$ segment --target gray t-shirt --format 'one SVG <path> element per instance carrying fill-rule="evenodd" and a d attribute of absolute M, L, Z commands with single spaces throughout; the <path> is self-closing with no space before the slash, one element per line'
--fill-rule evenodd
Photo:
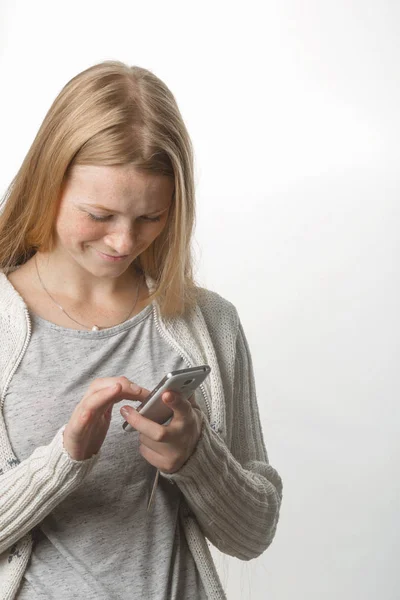
<path fill-rule="evenodd" d="M 123 401 L 115 405 L 110 427 L 97 464 L 81 485 L 54 509 L 36 531 L 34 549 L 18 596 L 18 600 L 31 600 L 83 598 L 87 600 L 131 599 L 162 600 L 197 600 L 207 598 L 178 519 L 178 509 L 183 497 L 177 486 L 160 476 L 154 504 L 150 512 L 146 513 L 147 500 L 156 470 L 139 453 L 139 432 L 125 432 L 122 428 L 123 419 L 119 412 L 120 406 L 131 401 Z M 17 457 L 21 461 L 28 457 L 36 447 L 48 444 L 62 425 L 68 422 L 74 408 L 84 395 L 94 378 L 124 375 L 141 386 L 152 390 L 166 372 L 189 366 L 158 332 L 150 304 L 136 315 L 121 325 L 98 331 L 81 331 L 60 327 L 32 314 L 32 336 L 26 352 L 11 381 L 5 400 L 4 415 L 12 446 Z"/>

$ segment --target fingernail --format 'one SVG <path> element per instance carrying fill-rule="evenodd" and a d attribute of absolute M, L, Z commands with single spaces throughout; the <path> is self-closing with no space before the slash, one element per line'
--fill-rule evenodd
<path fill-rule="evenodd" d="M 135 383 L 131 383 L 130 386 L 133 392 L 134 393 L 136 394 L 140 392 L 141 388 Z"/>
<path fill-rule="evenodd" d="M 167 392 L 167 393 L 164 397 L 166 402 L 168 403 L 172 403 L 175 399 L 175 395 L 173 393 L 169 392 Z"/>
<path fill-rule="evenodd" d="M 120 410 L 121 414 L 126 418 L 129 417 L 131 410 L 126 407 L 122 407 Z"/>

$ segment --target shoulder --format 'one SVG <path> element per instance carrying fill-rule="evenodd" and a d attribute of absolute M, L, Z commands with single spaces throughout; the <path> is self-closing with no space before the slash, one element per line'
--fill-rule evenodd
<path fill-rule="evenodd" d="M 26 319 L 25 304 L 22 298 L 9 281 L 4 271 L 0 271 L 0 345 L 1 349 L 0 356 L 0 393 L 12 370 L 14 364 L 21 352 L 25 342 L 28 328 Z"/>
<path fill-rule="evenodd" d="M 199 307 L 208 308 L 213 307 L 219 310 L 230 311 L 236 312 L 236 309 L 233 303 L 218 293 L 212 290 L 202 287 L 197 287 L 197 294 Z"/>
<path fill-rule="evenodd" d="M 26 305 L 24 300 L 8 279 L 6 273 L 0 269 L 0 334 L 2 347 L 7 343 L 7 339 L 11 343 L 15 342 L 22 336 L 23 338 L 26 328 Z"/>
<path fill-rule="evenodd" d="M 12 301 L 17 302 L 22 299 L 20 295 L 17 290 L 20 286 L 19 281 L 24 278 L 19 277 L 19 268 L 14 267 L 10 269 L 0 269 L 0 302 L 8 302 Z M 16 280 L 17 285 L 13 284 Z"/>
<path fill-rule="evenodd" d="M 230 301 L 216 292 L 202 287 L 197 287 L 197 304 L 205 319 L 206 323 L 218 329 L 229 329 L 236 332 L 239 326 L 239 317 L 238 312 L 234 304 Z"/>
<path fill-rule="evenodd" d="M 0 270 L 0 329 L 4 329 L 4 327 L 13 329 L 15 327 L 21 326 L 21 324 L 24 320 L 24 311 L 26 307 L 24 300 L 11 283 L 3 270 Z"/>
<path fill-rule="evenodd" d="M 24 299 L 30 298 L 33 289 L 32 282 L 32 266 L 31 261 L 26 262 L 26 263 L 6 269 L 0 269 L 0 311 L 12 306 L 25 308 L 25 303 Z"/>
<path fill-rule="evenodd" d="M 5 310 L 12 307 L 17 303 L 18 305 L 18 300 L 21 299 L 19 295 L 9 280 L 8 277 L 9 272 L 0 269 L 0 314 Z"/>

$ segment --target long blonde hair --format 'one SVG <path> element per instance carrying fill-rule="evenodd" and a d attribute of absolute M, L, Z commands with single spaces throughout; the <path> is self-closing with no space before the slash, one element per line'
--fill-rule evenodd
<path fill-rule="evenodd" d="M 175 188 L 169 218 L 165 228 L 152 244 L 136 260 L 136 264 L 156 281 L 156 288 L 149 300 L 157 299 L 162 315 L 168 317 L 179 315 L 195 305 L 198 287 L 193 278 L 193 260 L 191 244 L 195 220 L 195 193 L 192 143 L 173 94 L 163 82 L 150 71 L 137 66 L 129 66 L 119 61 L 105 61 L 90 67 L 72 78 L 63 88 L 50 108 L 21 166 L 2 199 L 3 211 L 0 217 L 0 269 L 6 271 L 27 261 L 38 250 L 45 252 L 53 250 L 55 239 L 55 222 L 63 187 L 74 165 L 119 165 L 130 164 L 140 171 L 168 176 L 174 180 Z"/>

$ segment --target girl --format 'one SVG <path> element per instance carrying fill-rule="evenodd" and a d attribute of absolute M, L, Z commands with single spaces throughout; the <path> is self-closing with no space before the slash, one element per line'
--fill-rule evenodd
<path fill-rule="evenodd" d="M 90 599 L 219 599 L 226 598 L 209 551 L 208 540 L 222 552 L 246 561 L 258 556 L 271 544 L 276 531 L 282 495 L 282 481 L 269 463 L 260 424 L 251 355 L 236 308 L 229 301 L 195 283 L 192 270 L 191 242 L 195 213 L 195 199 L 192 144 L 175 100 L 168 87 L 150 71 L 107 60 L 76 75 L 57 96 L 4 200 L 0 228 L 0 598 L 25 600 L 81 598 Z M 162 397 L 174 413 L 168 425 L 159 425 L 133 409 L 168 371 L 204 364 L 211 366 L 211 374 L 189 400 L 168 392 Z M 160 474 L 151 511 L 147 511 L 148 494 L 156 473 Z M 128 434 L 121 426 L 126 419 L 135 430 Z"/>

